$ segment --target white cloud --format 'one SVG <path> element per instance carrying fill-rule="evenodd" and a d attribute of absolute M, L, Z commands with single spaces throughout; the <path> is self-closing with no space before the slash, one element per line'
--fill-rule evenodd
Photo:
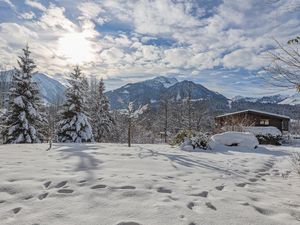
<path fill-rule="evenodd" d="M 46 7 L 44 5 L 37 1 L 33 0 L 25 0 L 25 4 L 26 4 L 34 8 L 38 9 L 42 11 L 45 11 L 46 9 Z"/>
<path fill-rule="evenodd" d="M 104 10 L 100 5 L 94 2 L 83 2 L 79 4 L 77 8 L 81 13 L 81 17 L 80 15 L 79 19 L 87 19 L 92 20 L 101 25 L 109 21 L 107 17 L 101 16 L 102 13 L 103 15 L 105 11 Z"/>
<path fill-rule="evenodd" d="M 10 1 L 12 0 L 0 0 L 0 3 L 2 1 L 3 2 L 10 6 L 11 8 L 15 9 L 16 8 L 15 5 Z"/>
<path fill-rule="evenodd" d="M 265 63 L 263 60 L 262 56 L 251 51 L 247 49 L 240 49 L 238 50 L 237 50 L 224 56 L 223 61 L 224 66 L 228 68 L 234 68 L 241 67 L 247 69 L 253 70 L 261 68 L 264 64 Z"/>
<path fill-rule="evenodd" d="M 117 0 L 113 1 L 109 0 L 93 1 L 86 0 L 72 1 L 66 0 L 56 1 L 57 5 L 51 3 L 46 7 L 36 0 L 26 0 L 25 3 L 42 11 L 36 14 L 35 18 L 31 11 L 25 12 L 19 16 L 27 20 L 18 24 L 8 23 L 1 24 L 0 33 L 0 49 L 3 53 L 0 57 L 13 58 L 17 47 L 28 40 L 33 43 L 33 49 L 38 65 L 46 72 L 66 72 L 72 64 L 66 55 L 59 51 L 60 40 L 77 37 L 89 47 L 93 60 L 83 64 L 85 72 L 113 77 L 114 76 L 123 77 L 129 74 L 139 74 L 146 76 L 153 74 L 166 74 L 173 73 L 185 76 L 201 74 L 201 71 L 218 67 L 222 67 L 233 70 L 239 67 L 250 70 L 256 70 L 268 62 L 261 57 L 272 43 L 271 37 L 275 37 L 284 42 L 300 32 L 300 23 L 297 14 L 297 0 L 283 1 L 263 5 L 259 0 L 242 1 L 238 0 L 224 0 L 208 9 L 208 2 L 212 4 L 210 0 L 169 1 L 165 0 L 156 1 L 148 0 L 135 1 Z M 7 31 L 13 33 L 16 28 L 18 36 L 7 35 Z"/>
<path fill-rule="evenodd" d="M 30 12 L 21 13 L 19 16 L 19 18 L 29 20 L 34 19 L 36 16 L 34 12 L 30 11 Z"/>

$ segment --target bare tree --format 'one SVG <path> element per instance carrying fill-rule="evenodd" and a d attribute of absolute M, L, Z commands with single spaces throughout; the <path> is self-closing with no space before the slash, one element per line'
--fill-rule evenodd
<path fill-rule="evenodd" d="M 164 142 L 167 143 L 168 130 L 168 126 L 169 112 L 169 100 L 168 98 L 164 98 L 161 103 L 162 109 L 163 107 L 164 119 Z"/>
<path fill-rule="evenodd" d="M 132 128 L 132 121 L 133 119 L 137 119 L 139 115 L 143 114 L 147 109 L 148 107 L 148 105 L 144 105 L 143 107 L 139 107 L 136 111 L 134 108 L 134 104 L 133 102 L 129 102 L 128 107 L 127 109 L 122 109 L 121 108 L 120 113 L 126 116 L 128 120 L 128 147 L 131 147 L 131 138 L 132 132 L 131 134 Z"/>
<path fill-rule="evenodd" d="M 271 51 L 269 51 L 269 55 L 272 61 L 270 65 L 264 69 L 269 73 L 265 77 L 271 84 L 275 86 L 280 87 L 287 89 L 294 89 L 298 92 L 300 92 L 300 50 L 299 52 L 300 37 L 296 37 L 296 38 L 288 41 L 287 44 L 283 44 L 276 40 L 277 48 Z"/>

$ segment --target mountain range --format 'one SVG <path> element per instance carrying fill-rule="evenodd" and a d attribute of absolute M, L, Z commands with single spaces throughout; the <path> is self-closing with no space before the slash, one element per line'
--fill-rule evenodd
<path fill-rule="evenodd" d="M 184 80 L 179 82 L 176 78 L 172 77 L 157 76 L 155 78 L 135 83 L 130 83 L 111 91 L 105 93 L 109 99 L 112 109 L 118 109 L 127 107 L 129 101 L 133 101 L 137 106 L 141 105 L 150 104 L 154 105 L 167 98 L 170 101 L 178 101 L 186 99 L 190 96 L 192 101 L 209 100 L 212 102 L 217 102 L 227 106 L 234 103 L 237 104 L 247 103 L 252 104 L 264 104 L 287 105 L 300 105 L 300 94 L 288 95 L 278 95 L 259 97 L 258 98 L 250 97 L 237 96 L 231 99 L 230 99 L 219 93 L 208 89 L 200 84 L 197 84 L 191 81 Z M 32 78 L 37 84 L 40 89 L 43 100 L 47 103 L 54 103 L 57 99 L 61 99 L 64 97 L 65 85 L 53 78 L 43 73 L 35 73 Z M 0 82 L 10 82 L 12 77 L 13 71 L 7 71 L 3 72 L 0 72 Z"/>
<path fill-rule="evenodd" d="M 194 82 L 185 80 L 180 82 L 175 78 L 170 78 L 159 76 L 152 79 L 141 82 L 131 83 L 114 90 L 106 92 L 106 94 L 110 101 L 111 106 L 113 109 L 118 108 L 123 108 L 127 106 L 129 102 L 133 101 L 135 105 L 139 105 L 152 104 L 158 103 L 160 100 L 167 99 L 171 101 L 177 101 L 187 99 L 190 95 L 192 100 L 213 100 L 227 104 L 227 98 L 219 93 L 212 91 L 199 84 L 195 84 Z"/>
<path fill-rule="evenodd" d="M 33 75 L 33 81 L 36 82 L 39 88 L 41 95 L 41 97 L 45 103 L 53 103 L 59 100 L 64 99 L 64 92 L 66 87 L 58 81 L 43 73 L 36 73 L 34 74 Z M 0 81 L 3 85 L 3 87 L 9 88 L 9 83 L 11 82 L 13 74 L 13 70 L 9 70 L 11 71 L 4 71 L 0 72 Z"/>
<path fill-rule="evenodd" d="M 300 105 L 300 93 L 295 93 L 297 94 L 289 95 L 277 95 L 260 97 L 256 98 L 252 97 L 249 97 L 237 96 L 231 99 L 231 101 L 236 102 L 250 102 L 254 103 L 271 104 L 290 105 Z"/>

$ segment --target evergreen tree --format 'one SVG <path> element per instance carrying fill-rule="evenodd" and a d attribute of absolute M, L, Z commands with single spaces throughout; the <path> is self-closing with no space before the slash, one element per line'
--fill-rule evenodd
<path fill-rule="evenodd" d="M 37 85 L 32 80 L 33 71 L 36 67 L 33 61 L 30 57 L 30 53 L 28 45 L 23 49 L 24 55 L 20 56 L 18 61 L 19 69 L 16 68 L 12 80 L 12 86 L 9 93 L 9 109 L 7 112 L 5 117 L 3 135 L 5 139 L 5 143 L 38 143 L 43 142 L 44 138 L 43 132 L 47 124 L 46 116 L 40 111 L 41 107 L 41 103 L 39 95 L 39 91 Z"/>
<path fill-rule="evenodd" d="M 87 114 L 85 110 L 87 88 L 87 84 L 86 79 L 77 65 L 73 71 L 70 75 L 70 79 L 68 79 L 69 86 L 66 90 L 66 101 L 64 105 L 64 109 L 61 114 L 62 120 L 58 123 L 57 136 L 59 142 L 65 142 L 69 143 L 76 142 L 74 143 L 88 142 L 92 142 L 93 140 L 92 128 L 88 120 Z"/>
<path fill-rule="evenodd" d="M 97 85 L 97 87 L 95 93 L 95 98 L 93 99 L 94 103 L 92 104 L 91 111 L 91 116 L 92 124 L 94 125 L 93 130 L 94 135 L 95 139 L 97 142 L 101 142 L 107 139 L 109 136 L 111 132 L 112 127 L 114 123 L 113 119 L 109 111 L 110 107 L 109 101 L 105 94 L 104 95 L 105 88 L 104 83 L 102 78 Z M 93 92 L 93 87 L 92 90 Z"/>

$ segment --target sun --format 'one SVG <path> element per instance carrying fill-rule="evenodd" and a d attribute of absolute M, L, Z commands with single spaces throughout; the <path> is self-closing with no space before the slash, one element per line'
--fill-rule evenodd
<path fill-rule="evenodd" d="M 93 60 L 95 56 L 92 46 L 91 41 L 87 39 L 84 33 L 71 33 L 65 35 L 59 39 L 58 44 L 58 52 L 60 56 L 66 57 L 69 62 L 75 64 L 82 64 L 84 63 L 93 61 Z"/>

